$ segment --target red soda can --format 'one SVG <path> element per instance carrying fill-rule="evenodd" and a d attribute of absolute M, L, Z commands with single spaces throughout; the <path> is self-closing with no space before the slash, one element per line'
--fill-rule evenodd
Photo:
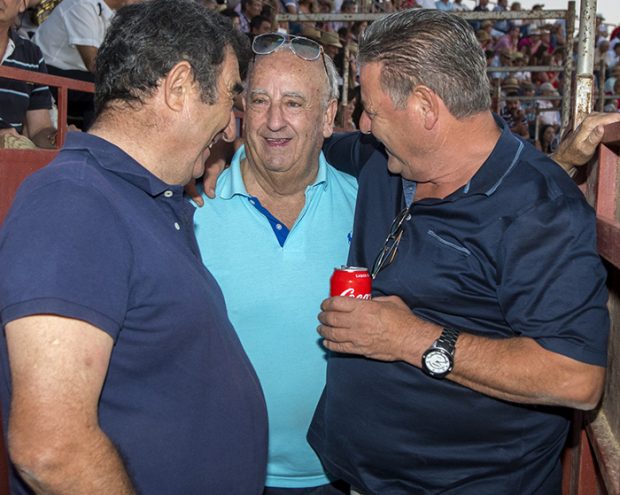
<path fill-rule="evenodd" d="M 335 268 L 332 276 L 330 280 L 330 297 L 341 296 L 352 297 L 360 299 L 371 299 L 371 289 L 372 281 L 368 269 L 363 267 L 358 267 L 342 266 L 339 268 Z"/>

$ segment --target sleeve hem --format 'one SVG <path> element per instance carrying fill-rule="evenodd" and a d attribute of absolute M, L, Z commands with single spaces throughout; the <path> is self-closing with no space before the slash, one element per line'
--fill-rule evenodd
<path fill-rule="evenodd" d="M 108 334 L 116 341 L 120 328 L 120 324 L 113 319 L 105 315 L 94 309 L 69 301 L 57 298 L 38 298 L 13 304 L 4 308 L 0 314 L 3 326 L 10 322 L 24 317 L 43 314 L 50 314 L 84 321 L 98 328 Z"/>

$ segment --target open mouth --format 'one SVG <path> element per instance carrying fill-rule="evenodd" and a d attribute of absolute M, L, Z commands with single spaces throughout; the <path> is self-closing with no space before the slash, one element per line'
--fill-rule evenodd
<path fill-rule="evenodd" d="M 283 147 L 287 145 L 291 140 L 290 138 L 265 138 L 265 142 L 266 141 L 268 146 L 273 147 Z"/>

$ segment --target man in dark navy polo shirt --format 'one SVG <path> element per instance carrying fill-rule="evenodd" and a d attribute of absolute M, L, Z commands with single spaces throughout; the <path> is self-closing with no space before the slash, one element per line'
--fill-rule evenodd
<path fill-rule="evenodd" d="M 491 112 L 484 56 L 469 25 L 456 16 L 435 10 L 409 10 L 387 16 L 369 27 L 360 46 L 361 84 L 364 109 L 360 127 L 383 143 L 388 160 L 374 150 L 362 171 L 349 264 L 370 267 L 374 277 L 372 301 L 333 297 L 323 302 L 319 331 L 332 354 L 328 362 L 327 385 L 307 437 L 331 474 L 346 480 L 362 494 L 556 494 L 560 492 L 560 454 L 566 438 L 571 408 L 590 409 L 596 405 L 603 389 L 609 321 L 606 306 L 605 272 L 596 251 L 595 215 L 569 177 L 546 157 L 514 135 Z M 328 149 L 327 157 L 337 163 Z"/>
<path fill-rule="evenodd" d="M 215 280 L 202 264 L 193 231 L 193 209 L 183 197 L 183 185 L 202 174 L 211 143 L 220 138 L 233 139 L 235 134 L 232 101 L 241 88 L 232 35 L 205 8 L 189 0 L 155 0 L 120 9 L 98 54 L 96 96 L 98 116 L 88 134 L 70 134 L 57 160 L 24 182 L 0 234 L 0 314 L 6 338 L 0 344 L 2 413 L 12 463 L 11 494 L 41 493 L 128 494 L 261 494 L 265 477 L 267 433 L 265 404 L 258 380 L 227 317 L 223 296 Z"/>

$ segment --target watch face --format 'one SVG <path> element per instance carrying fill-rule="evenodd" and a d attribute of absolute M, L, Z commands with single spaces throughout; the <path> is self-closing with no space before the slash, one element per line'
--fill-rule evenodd
<path fill-rule="evenodd" d="M 425 355 L 424 363 L 429 373 L 436 375 L 441 375 L 445 374 L 449 372 L 451 368 L 451 361 L 449 357 L 445 351 L 439 350 L 432 350 Z"/>

